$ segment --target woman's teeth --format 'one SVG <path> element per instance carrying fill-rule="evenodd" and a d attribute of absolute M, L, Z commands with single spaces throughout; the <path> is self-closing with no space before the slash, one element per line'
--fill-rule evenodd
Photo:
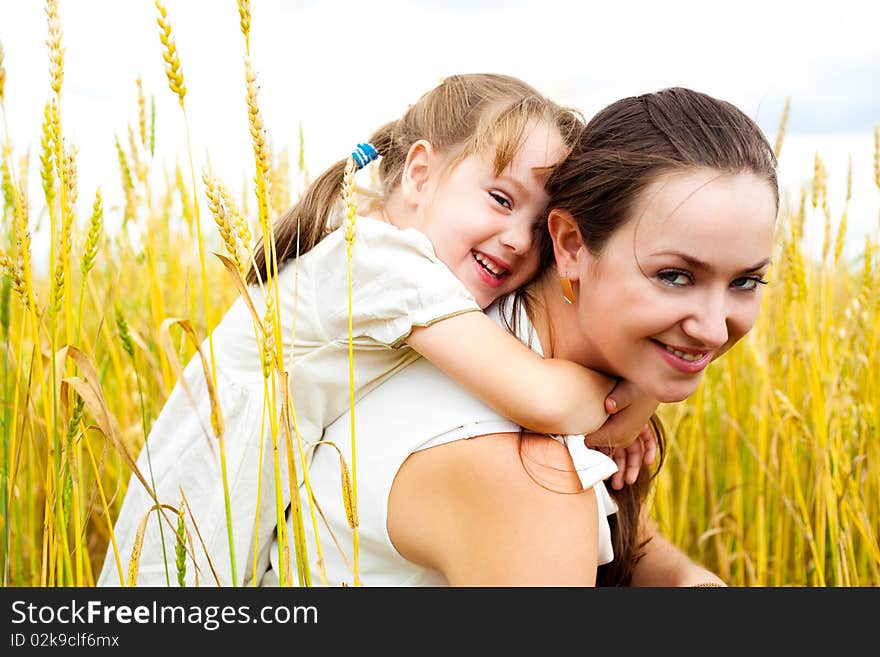
<path fill-rule="evenodd" d="M 482 266 L 485 269 L 492 275 L 496 277 L 500 277 L 508 271 L 497 266 L 479 253 L 475 253 L 474 257 Z"/>
<path fill-rule="evenodd" d="M 671 353 L 684 360 L 691 362 L 697 361 L 702 359 L 705 355 L 705 353 L 697 354 L 691 354 L 680 351 L 673 348 L 667 345 L 664 345 L 665 349 Z"/>

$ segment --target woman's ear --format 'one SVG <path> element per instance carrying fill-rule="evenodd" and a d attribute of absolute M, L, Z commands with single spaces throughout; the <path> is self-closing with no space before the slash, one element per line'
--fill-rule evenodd
<path fill-rule="evenodd" d="M 547 221 L 549 233 L 552 239 L 555 258 L 558 270 L 565 274 L 567 278 L 577 279 L 578 261 L 581 250 L 585 248 L 576 220 L 570 212 L 560 209 L 554 209 L 550 211 Z"/>
<path fill-rule="evenodd" d="M 417 205 L 422 201 L 429 177 L 436 165 L 436 152 L 432 145 L 427 140 L 418 140 L 411 145 L 407 155 L 402 173 L 400 187 L 403 198 L 408 204 Z"/>

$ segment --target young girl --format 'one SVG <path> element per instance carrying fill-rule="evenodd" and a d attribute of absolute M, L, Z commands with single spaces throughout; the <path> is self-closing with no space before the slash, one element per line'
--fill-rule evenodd
<path fill-rule="evenodd" d="M 498 75 L 468 75 L 451 77 L 425 95 L 398 120 L 383 126 L 351 155 L 361 167 L 378 156 L 382 195 L 356 218 L 351 258 L 355 390 L 358 397 L 422 355 L 503 415 L 534 432 L 558 434 L 592 434 L 607 420 L 605 400 L 616 381 L 565 360 L 543 359 L 479 311 L 495 300 L 527 283 L 538 269 L 538 255 L 531 240 L 548 201 L 543 184 L 551 169 L 564 158 L 581 125 L 577 114 L 554 104 L 517 79 Z M 184 373 L 192 397 L 176 385 L 152 430 L 137 466 L 145 473 L 151 459 L 158 500 L 177 506 L 183 489 L 205 546 L 195 550 L 201 583 L 247 583 L 254 578 L 253 564 L 264 560 L 276 526 L 276 494 L 283 510 L 290 501 L 284 437 L 273 444 L 267 438 L 266 380 L 260 346 L 264 334 L 255 318 L 266 319 L 267 307 L 259 286 L 268 278 L 261 244 L 248 278 L 251 295 L 237 299 L 213 333 L 218 395 L 223 417 L 231 522 L 227 521 L 219 457 L 209 428 L 210 402 L 200 362 L 195 358 Z M 338 206 L 347 158 L 327 169 L 275 227 L 282 347 L 299 437 L 306 446 L 321 439 L 324 428 L 349 408 L 349 389 L 347 240 Z M 128 556 L 138 525 L 153 503 L 140 485 L 129 486 L 115 530 L 121 555 Z M 166 569 L 158 523 L 149 522 L 137 575 L 140 584 L 166 584 Z M 657 403 L 643 399 L 619 443 L 631 443 Z M 115 584 L 119 577 L 113 553 L 109 551 L 99 583 Z M 233 574 L 227 531 L 231 523 L 236 560 Z M 630 404 L 625 392 L 617 400 L 619 408 Z M 509 380 L 526 381 L 528 385 L 510 387 Z M 276 450 L 281 472 L 276 481 Z"/>

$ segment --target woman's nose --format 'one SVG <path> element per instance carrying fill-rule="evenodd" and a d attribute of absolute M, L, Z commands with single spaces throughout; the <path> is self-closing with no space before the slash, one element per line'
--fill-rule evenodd
<path fill-rule="evenodd" d="M 729 315 L 723 293 L 704 296 L 698 300 L 689 315 L 682 324 L 684 332 L 695 340 L 699 342 L 701 347 L 712 349 L 718 349 L 728 342 L 730 332 L 728 325 Z"/>

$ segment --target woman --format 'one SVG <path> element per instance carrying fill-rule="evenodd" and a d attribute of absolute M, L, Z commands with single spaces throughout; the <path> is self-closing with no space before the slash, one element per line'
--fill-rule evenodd
<path fill-rule="evenodd" d="M 695 391 L 707 364 L 731 347 L 754 326 L 771 251 L 778 201 L 774 154 L 758 126 L 734 106 L 687 89 L 672 89 L 618 101 L 595 115 L 571 154 L 547 183 L 551 199 L 546 231 L 542 231 L 543 273 L 511 302 L 496 308 L 496 317 L 543 355 L 566 359 L 631 382 L 660 402 L 680 402 Z M 584 461 L 592 473 L 584 477 L 564 445 L 545 436 L 526 434 L 472 398 L 421 359 L 356 403 L 359 563 L 351 563 L 352 536 L 339 495 L 339 455 L 329 446 L 319 447 L 309 468 L 309 482 L 325 521 L 317 520 L 328 584 L 351 583 L 356 568 L 364 585 L 591 585 L 599 582 L 617 584 L 679 585 L 722 584 L 718 578 L 693 562 L 655 533 L 641 510 L 648 478 L 644 471 L 636 484 L 617 493 L 617 509 L 605 499 L 603 456 Z M 348 414 L 326 429 L 325 435 L 351 464 Z M 321 583 L 314 537 L 308 536 L 313 583 Z M 606 514 L 612 518 L 613 560 L 603 531 Z M 262 583 L 277 584 L 280 567 L 276 558 Z M 305 487 L 300 498 L 308 515 Z"/>

